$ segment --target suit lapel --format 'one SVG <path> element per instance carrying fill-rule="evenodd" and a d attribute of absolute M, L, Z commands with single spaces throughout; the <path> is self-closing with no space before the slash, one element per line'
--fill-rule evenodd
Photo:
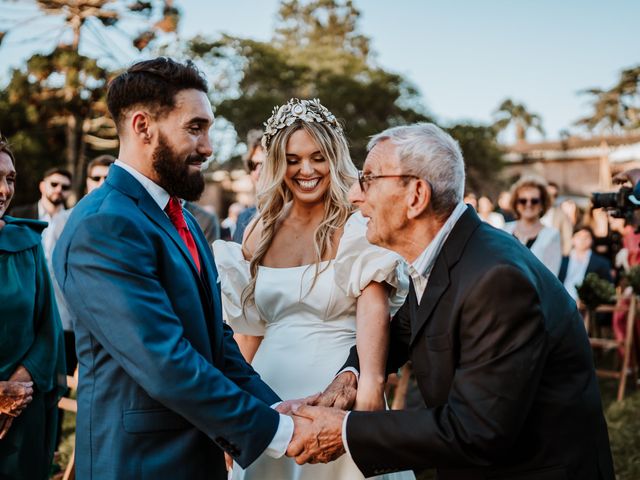
<path fill-rule="evenodd" d="M 212 339 L 212 348 L 214 357 L 214 363 L 219 364 L 222 360 L 224 352 L 221 346 L 223 337 L 222 326 L 222 305 L 219 290 L 217 284 L 217 272 L 211 249 L 192 214 L 185 209 L 185 220 L 196 244 L 200 259 L 201 271 L 201 282 L 204 290 L 203 293 L 208 302 L 209 310 L 206 315 L 208 319 L 208 326 L 210 330 L 210 336 Z M 213 312 L 211 316 L 209 312 Z"/>
<path fill-rule="evenodd" d="M 431 316 L 438 302 L 450 285 L 450 271 L 460 258 L 469 239 L 477 227 L 481 225 L 480 219 L 472 208 L 468 207 L 455 224 L 437 257 L 419 305 L 414 310 L 412 307 L 411 324 L 411 344 L 415 341 L 419 333 Z"/>
<path fill-rule="evenodd" d="M 185 243 L 180 236 L 177 230 L 168 217 L 139 182 L 123 169 L 115 165 L 110 170 L 107 181 L 115 188 L 136 199 L 139 207 L 145 214 L 145 215 L 164 231 L 178 248 L 190 267 L 193 274 L 199 279 L 199 273 Z"/>
<path fill-rule="evenodd" d="M 439 255 L 437 259 L 420 302 L 415 311 L 415 315 L 411 315 L 411 343 L 413 343 L 418 333 L 429 318 L 440 298 L 449 286 L 449 267 L 443 255 Z"/>

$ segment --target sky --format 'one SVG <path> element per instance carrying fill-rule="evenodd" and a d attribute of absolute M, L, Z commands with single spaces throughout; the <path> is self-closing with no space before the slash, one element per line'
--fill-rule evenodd
<path fill-rule="evenodd" d="M 639 0 L 482 0 L 355 0 L 355 5 L 361 11 L 360 32 L 370 38 L 376 64 L 388 70 L 401 74 L 417 87 L 429 112 L 443 125 L 465 121 L 488 123 L 498 105 L 507 97 L 523 103 L 531 110 L 541 116 L 548 140 L 557 138 L 562 129 L 580 133 L 572 124 L 581 117 L 590 114 L 589 97 L 578 92 L 591 87 L 608 88 L 615 83 L 621 70 L 640 63 L 640 43 L 636 40 L 640 7 Z M 214 36 L 223 33 L 269 41 L 272 34 L 279 0 L 174 0 L 182 12 L 180 36 L 186 38 L 199 34 Z M 44 27 L 8 35 L 0 49 L 0 85 L 5 85 L 9 67 L 19 66 L 34 50 L 45 49 L 50 44 Z M 16 11 L 30 3 L 26 0 L 17 3 L 0 0 L 0 30 L 4 12 L 16 16 Z M 514 139 L 502 137 L 507 144 Z M 531 140 L 540 139 L 532 133 Z"/>

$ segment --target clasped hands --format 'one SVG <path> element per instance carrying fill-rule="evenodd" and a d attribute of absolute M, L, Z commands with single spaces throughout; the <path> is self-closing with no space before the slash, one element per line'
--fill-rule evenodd
<path fill-rule="evenodd" d="M 345 453 L 342 437 L 342 426 L 346 411 L 354 406 L 356 398 L 357 380 L 354 374 L 350 372 L 343 372 L 334 379 L 324 392 L 300 400 L 290 400 L 283 402 L 276 408 L 280 413 L 292 415 L 294 423 L 294 433 L 286 452 L 287 456 L 294 458 L 297 464 L 312 463 L 326 463 L 336 459 Z"/>

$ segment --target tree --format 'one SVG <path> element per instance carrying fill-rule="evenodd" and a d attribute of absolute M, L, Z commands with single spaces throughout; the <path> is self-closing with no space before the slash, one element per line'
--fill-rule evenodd
<path fill-rule="evenodd" d="M 498 176 L 503 166 L 502 152 L 497 142 L 495 129 L 491 126 L 483 125 L 457 124 L 447 129 L 448 133 L 452 135 L 459 143 L 465 160 L 466 180 L 466 186 L 468 190 L 488 195 L 496 195 L 499 186 Z"/>
<path fill-rule="evenodd" d="M 494 127 L 498 132 L 504 130 L 512 125 L 515 127 L 517 143 L 526 142 L 526 137 L 527 131 L 533 128 L 543 135 L 545 134 L 540 116 L 537 114 L 529 112 L 525 105 L 520 103 L 516 103 L 510 99 L 505 99 L 500 105 L 494 113 L 494 115 L 497 119 L 494 123 Z"/>
<path fill-rule="evenodd" d="M 74 177 L 74 189 L 78 197 L 83 192 L 87 147 L 100 150 L 113 149 L 117 146 L 114 125 L 107 113 L 104 98 L 109 73 L 107 69 L 98 65 L 98 60 L 80 54 L 81 41 L 88 35 L 93 37 L 93 45 L 97 45 L 115 66 L 125 63 L 123 58 L 117 58 L 112 51 L 113 43 L 107 40 L 107 32 L 122 32 L 117 27 L 120 22 L 135 17 L 142 20 L 143 29 L 130 41 L 139 50 L 146 48 L 159 31 L 172 32 L 177 28 L 178 12 L 173 6 L 171 0 L 163 2 L 135 2 L 125 7 L 110 0 L 35 0 L 35 6 L 48 15 L 59 16 L 65 20 L 50 54 L 35 54 L 27 62 L 25 71 L 14 70 L 8 90 L 8 106 L 13 107 L 20 102 L 37 105 L 41 112 L 37 115 L 39 125 L 45 124 L 51 129 L 63 128 L 65 132 L 64 162 Z M 151 23 L 152 13 L 162 10 L 162 16 L 158 21 Z M 43 17 L 35 17 L 20 24 L 31 22 Z M 6 130 L 15 130 L 9 125 L 2 128 Z M 11 28 L 3 37 L 12 33 Z"/>
<path fill-rule="evenodd" d="M 612 134 L 621 133 L 625 131 L 640 128 L 640 65 L 622 71 L 617 83 L 607 91 L 600 88 L 591 88 L 581 92 L 592 96 L 593 100 L 592 106 L 593 110 L 591 114 L 576 121 L 576 125 L 584 126 L 591 131 L 599 131 L 601 135 L 607 133 Z"/>
<path fill-rule="evenodd" d="M 362 164 L 366 154 L 367 137 L 390 126 L 429 120 L 416 89 L 402 77 L 373 65 L 369 58 L 369 40 L 358 32 L 357 23 L 360 14 L 350 1 L 342 3 L 332 0 L 315 0 L 304 3 L 294 0 L 281 3 L 273 41 L 264 42 L 234 37 L 222 37 L 219 41 L 210 42 L 200 39 L 190 45 L 193 56 L 207 55 L 227 59 L 241 68 L 242 74 L 235 92 L 216 104 L 216 114 L 230 120 L 241 139 L 251 129 L 260 127 L 270 115 L 274 106 L 285 103 L 290 97 L 309 98 L 317 97 L 344 123 L 347 136 L 351 143 L 351 152 L 356 164 Z"/>

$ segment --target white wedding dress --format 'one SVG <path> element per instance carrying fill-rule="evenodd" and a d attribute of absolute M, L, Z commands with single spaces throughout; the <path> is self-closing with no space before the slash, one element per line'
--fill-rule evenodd
<path fill-rule="evenodd" d="M 247 306 L 243 312 L 240 299 L 243 291 L 250 279 L 249 262 L 244 259 L 240 244 L 216 240 L 213 245 L 216 263 L 219 273 L 225 317 L 236 333 L 260 336 L 264 338 L 251 364 L 266 383 L 283 399 L 301 398 L 324 390 L 347 359 L 350 348 L 356 343 L 356 298 L 371 281 L 385 282 L 392 286 L 390 305 L 393 314 L 401 306 L 408 292 L 409 279 L 404 261 L 393 252 L 369 244 L 365 236 L 367 223 L 360 213 L 355 213 L 348 219 L 335 259 L 320 264 L 322 271 L 311 289 L 316 265 L 285 268 L 259 267 L 255 291 L 255 305 Z M 349 455 L 345 454 L 332 463 L 300 466 L 285 456 L 276 460 L 263 454 L 245 471 L 234 463 L 233 480 L 347 480 L 364 478 Z M 411 471 L 374 477 L 380 479 L 407 480 L 415 478 Z"/>

